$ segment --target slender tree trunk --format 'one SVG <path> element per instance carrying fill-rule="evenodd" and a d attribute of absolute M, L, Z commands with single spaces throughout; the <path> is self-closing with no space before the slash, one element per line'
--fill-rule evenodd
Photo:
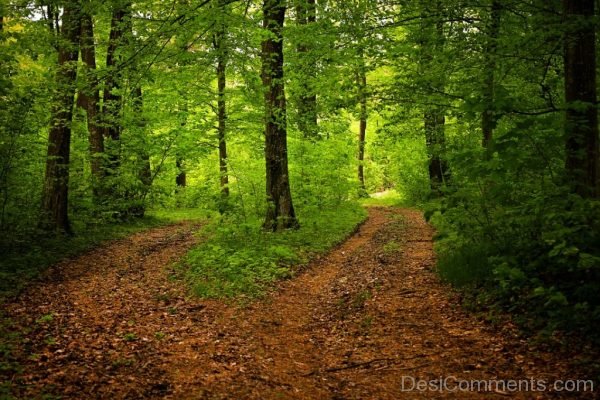
<path fill-rule="evenodd" d="M 318 138 L 317 96 L 314 87 L 314 82 L 316 78 L 315 68 L 315 64 L 310 53 L 310 46 L 303 40 L 298 46 L 297 50 L 300 58 L 300 71 L 302 75 L 300 77 L 300 93 L 298 107 L 298 128 L 303 134 L 305 138 L 315 139 Z M 316 0 L 296 0 L 297 4 L 296 7 L 298 24 L 307 28 L 304 34 L 309 35 L 308 28 L 316 22 Z"/>
<path fill-rule="evenodd" d="M 186 172 L 183 167 L 183 159 L 177 156 L 176 161 L 176 167 L 178 171 L 178 173 L 176 176 L 176 184 L 178 188 L 182 188 L 186 187 L 187 183 L 187 177 Z"/>
<path fill-rule="evenodd" d="M 84 65 L 85 75 L 85 88 L 79 92 L 78 100 L 80 106 L 86 111 L 87 117 L 87 124 L 89 139 L 90 159 L 92 178 L 92 184 L 94 196 L 97 201 L 100 197 L 100 189 L 104 175 L 103 157 L 104 151 L 104 139 L 100 125 L 98 120 L 100 112 L 100 96 L 97 77 L 95 76 L 96 68 L 96 59 L 92 17 L 88 12 L 82 14 L 80 43 L 81 49 L 81 57 Z"/>
<path fill-rule="evenodd" d="M 183 152 L 177 151 L 175 156 L 176 160 L 175 159 L 177 173 L 175 181 L 178 190 L 180 188 L 186 187 L 187 183 L 187 176 L 185 168 L 185 162 Z M 180 125 L 182 129 L 187 125 L 188 115 L 188 102 L 182 93 L 181 96 L 183 100 L 179 107 L 179 111 Z"/>
<path fill-rule="evenodd" d="M 123 72 L 119 63 L 120 57 L 119 50 L 127 44 L 131 30 L 131 3 L 127 2 L 123 4 L 117 4 L 112 12 L 111 25 L 106 60 L 106 66 L 109 72 L 106 79 L 104 88 L 103 111 L 103 115 L 104 137 L 110 139 L 110 145 L 108 150 L 110 163 L 109 169 L 109 173 L 115 174 L 120 164 L 120 140 L 122 128 L 120 119 L 123 104 L 123 100 L 122 96 L 119 92 L 122 86 L 123 76 Z"/>
<path fill-rule="evenodd" d="M 139 153 L 140 161 L 138 173 L 138 176 L 143 186 L 143 193 L 142 198 L 144 198 L 152 183 L 152 176 L 151 171 L 150 158 L 146 146 L 147 144 L 145 128 L 146 130 L 146 123 L 144 118 L 143 101 L 143 92 L 139 83 L 132 88 L 133 111 L 136 119 L 136 125 L 139 130 L 138 134 L 142 137 Z"/>
<path fill-rule="evenodd" d="M 497 42 L 500 28 L 501 6 L 499 0 L 492 0 L 491 5 L 491 11 L 490 18 L 486 34 L 486 41 L 487 39 L 485 54 L 486 59 L 485 62 L 483 96 L 484 110 L 482 114 L 482 120 L 481 124 L 482 130 L 482 147 L 489 148 L 491 143 L 496 122 L 495 109 L 495 80 L 496 58 Z"/>
<path fill-rule="evenodd" d="M 226 86 L 227 51 L 225 25 L 222 18 L 215 35 L 214 46 L 217 53 L 217 63 L 216 70 L 218 91 L 217 98 L 218 136 L 219 160 L 221 194 L 225 197 L 229 196 L 229 182 L 227 160 L 226 123 L 227 116 L 225 92 Z M 220 13 L 221 11 L 221 18 L 225 13 L 223 0 L 219 0 Z"/>
<path fill-rule="evenodd" d="M 364 192 L 366 191 L 364 175 L 364 166 L 365 146 L 368 114 L 367 103 L 367 93 L 366 95 L 367 86 L 366 69 L 362 53 L 360 57 L 361 57 L 357 75 L 357 79 L 360 108 L 359 125 L 358 148 L 358 177 L 361 190 Z"/>
<path fill-rule="evenodd" d="M 595 28 L 593 19 L 595 14 L 594 0 L 563 0 L 566 28 L 564 56 L 565 74 L 565 98 L 567 105 L 565 130 L 566 138 L 566 168 L 568 180 L 572 185 L 574 192 L 584 197 L 600 197 L 599 178 L 599 141 L 598 118 L 596 106 L 597 97 L 596 80 L 596 48 Z"/>
<path fill-rule="evenodd" d="M 287 146 L 286 117 L 286 104 L 284 88 L 283 55 L 283 42 L 282 31 L 286 9 L 284 0 L 264 0 L 263 7 L 264 20 L 263 25 L 270 33 L 269 37 L 262 42 L 262 79 L 265 91 L 265 145 L 267 212 L 263 227 L 269 230 L 278 231 L 299 226 L 293 206 L 289 180 Z"/>
<path fill-rule="evenodd" d="M 54 95 L 48 145 L 42 204 L 42 218 L 40 226 L 46 230 L 65 233 L 72 233 L 68 215 L 68 197 L 71 125 L 74 103 L 75 85 L 79 47 L 81 9 L 79 1 L 67 1 L 64 8 L 58 55 L 58 69 L 56 73 L 56 90 Z"/>
<path fill-rule="evenodd" d="M 445 158 L 445 110 L 439 106 L 427 106 L 423 115 L 426 144 L 429 160 L 429 175 L 432 194 L 438 196 L 442 194 L 442 186 L 450 180 L 450 172 L 448 164 Z M 434 4 L 435 8 L 433 14 L 434 18 L 440 18 L 434 24 L 426 19 L 432 18 L 431 11 L 427 9 L 430 4 L 423 0 L 424 9 L 421 48 L 420 68 L 423 74 L 434 69 L 436 55 L 442 51 L 445 39 L 443 29 L 443 22 L 439 16 L 442 12 L 442 4 L 439 0 Z M 445 85 L 443 75 L 431 77 L 429 85 L 436 92 L 443 92 Z M 437 72 L 442 75 L 442 70 Z"/>
<path fill-rule="evenodd" d="M 144 114 L 144 107 L 143 94 L 140 77 L 134 76 L 133 79 L 130 75 L 130 81 L 133 85 L 131 92 L 135 122 L 138 129 L 137 135 L 139 135 L 141 144 L 138 153 L 139 158 L 138 173 L 138 177 L 142 185 L 139 208 L 137 215 L 141 217 L 145 212 L 145 206 L 144 201 L 149 190 L 152 184 L 152 174 L 150 160 L 150 156 L 147 148 L 148 144 L 148 139 L 146 131 L 146 120 Z M 131 12 L 131 3 L 126 3 L 126 13 L 123 18 L 125 42 L 122 45 L 132 46 L 134 38 L 133 24 Z M 133 72 L 138 72 L 134 64 Z"/>
<path fill-rule="evenodd" d="M 46 22 L 49 30 L 57 34 L 59 32 L 55 32 L 55 18 L 54 6 L 50 4 L 46 6 L 47 17 L 47 21 Z"/>
<path fill-rule="evenodd" d="M 229 196 L 229 185 L 227 161 L 226 125 L 226 101 L 225 97 L 226 77 L 226 65 L 224 60 L 219 59 L 217 67 L 218 87 L 218 129 L 219 151 L 220 181 L 222 194 L 225 196 Z"/>
<path fill-rule="evenodd" d="M 58 51 L 58 43 L 60 31 L 60 25 L 59 21 L 60 13 L 60 9 L 55 4 L 49 3 L 51 4 L 46 5 L 46 19 L 47 17 L 46 23 L 49 30 L 52 34 L 52 38 L 51 43 L 54 48 Z"/>
<path fill-rule="evenodd" d="M 429 156 L 429 170 L 430 184 L 432 192 L 437 195 L 441 195 L 441 188 L 449 178 L 449 169 L 446 161 L 443 155 L 445 151 L 445 118 L 443 110 L 433 106 L 426 110 L 424 114 L 424 124 L 426 143 Z"/>

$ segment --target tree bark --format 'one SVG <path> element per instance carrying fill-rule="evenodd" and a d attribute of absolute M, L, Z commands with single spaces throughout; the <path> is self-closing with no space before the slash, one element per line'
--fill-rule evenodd
<path fill-rule="evenodd" d="M 268 230 L 279 231 L 286 229 L 299 227 L 292 201 L 289 179 L 287 147 L 286 114 L 286 104 L 284 87 L 283 58 L 283 43 L 282 30 L 284 22 L 286 6 L 283 0 L 264 0 L 263 7 L 264 20 L 263 25 L 270 33 L 267 39 L 262 42 L 262 80 L 265 91 L 264 97 L 265 103 L 265 147 L 267 211 L 263 227 Z"/>
<path fill-rule="evenodd" d="M 50 4 L 46 6 L 47 17 L 47 21 L 46 22 L 50 31 L 56 33 L 54 34 L 58 34 L 58 31 L 54 32 L 58 26 L 58 24 L 55 25 L 55 18 L 54 5 Z"/>
<path fill-rule="evenodd" d="M 104 151 L 104 137 L 98 120 L 100 112 L 100 96 L 97 77 L 95 76 L 96 68 L 96 60 L 94 36 L 92 17 L 88 12 L 82 13 L 80 47 L 81 45 L 81 57 L 83 62 L 85 74 L 85 88 L 79 92 L 78 102 L 80 106 L 86 111 L 89 140 L 90 158 L 90 164 L 91 168 L 93 193 L 96 200 L 100 198 L 101 186 L 104 175 L 103 157 Z"/>
<path fill-rule="evenodd" d="M 566 167 L 567 177 L 574 192 L 584 197 L 596 197 L 600 196 L 599 181 L 599 141 L 598 118 L 596 106 L 597 97 L 596 80 L 596 51 L 594 17 L 595 0 L 563 0 L 563 5 L 566 28 L 564 54 L 565 76 L 565 100 L 567 105 L 565 130 L 566 140 Z"/>
<path fill-rule="evenodd" d="M 44 230 L 72 234 L 68 213 L 68 197 L 71 125 L 73 110 L 79 46 L 81 7 L 80 1 L 68 1 L 65 5 L 63 14 L 62 27 L 60 34 L 58 57 L 58 67 L 55 78 L 56 82 L 56 88 L 53 99 L 51 122 L 49 135 L 42 204 L 42 219 L 40 225 Z"/>
<path fill-rule="evenodd" d="M 423 116 L 426 145 L 429 161 L 428 169 L 432 194 L 436 196 L 442 196 L 442 187 L 450 180 L 450 172 L 448 164 L 445 158 L 445 110 L 438 106 L 428 106 L 424 112 Z M 442 51 L 445 39 L 443 30 L 442 11 L 442 3 L 438 0 L 434 5 L 433 13 L 426 8 L 430 3 L 423 1 L 423 24 L 422 32 L 420 69 L 423 74 L 435 69 L 435 56 Z M 429 77 L 429 89 L 437 93 L 443 92 L 445 84 L 442 70 Z M 437 18 L 434 24 L 427 18 Z"/>
<path fill-rule="evenodd" d="M 428 150 L 429 160 L 429 167 L 430 187 L 434 195 L 441 195 L 441 190 L 443 186 L 449 178 L 449 170 L 447 162 L 443 156 L 445 149 L 445 118 L 443 110 L 433 106 L 425 111 L 424 116 L 424 125 L 426 142 L 426 146 Z"/>
<path fill-rule="evenodd" d="M 150 157 L 146 148 L 147 143 L 145 130 L 146 128 L 146 122 L 144 118 L 143 101 L 143 92 L 140 84 L 138 82 L 132 90 L 133 108 L 136 120 L 136 124 L 139 130 L 138 134 L 142 137 L 141 141 L 142 145 L 139 152 L 140 162 L 138 173 L 138 176 L 143 186 L 142 200 L 145 197 L 145 193 L 149 190 L 152 183 L 152 177 L 150 161 Z"/>
<path fill-rule="evenodd" d="M 184 167 L 185 162 L 183 152 L 177 151 L 175 155 L 176 160 L 175 161 L 176 165 L 177 173 L 175 181 L 177 188 L 181 188 L 186 187 L 187 183 L 187 176 L 186 171 Z M 180 119 L 180 125 L 182 129 L 187 125 L 188 113 L 188 104 L 187 100 L 182 93 L 181 98 L 182 96 L 183 101 L 179 107 Z"/>
<path fill-rule="evenodd" d="M 361 51 L 357 76 L 358 91 L 360 107 L 359 124 L 358 149 L 358 176 L 360 188 L 363 192 L 366 192 L 364 173 L 364 165 L 365 147 L 367 123 L 368 114 L 367 105 L 367 96 L 366 92 L 367 86 L 366 70 L 363 56 Z"/>
<path fill-rule="evenodd" d="M 314 87 L 314 80 L 316 79 L 315 64 L 310 53 L 310 47 L 305 41 L 301 41 L 297 49 L 300 61 L 300 71 L 302 75 L 300 77 L 300 93 L 298 105 L 298 128 L 303 134 L 305 138 L 315 139 L 318 138 L 318 126 L 317 97 Z M 298 24 L 307 28 L 303 34 L 308 35 L 309 33 L 310 25 L 316 22 L 316 0 L 297 0 L 296 4 L 297 20 Z"/>
<path fill-rule="evenodd" d="M 114 174 L 118 168 L 120 163 L 120 140 L 122 128 L 120 119 L 123 103 L 123 99 L 120 91 L 122 87 L 123 75 L 122 66 L 118 64 L 121 58 L 120 49 L 128 44 L 131 32 L 131 2 L 116 5 L 112 12 L 111 25 L 106 60 L 106 65 L 108 72 L 104 87 L 103 110 L 103 115 L 104 137 L 110 139 L 109 157 L 110 163 L 108 172 Z"/>
<path fill-rule="evenodd" d="M 176 166 L 178 173 L 176 176 L 176 186 L 180 188 L 182 188 L 186 187 L 187 183 L 187 177 L 186 172 L 183 168 L 183 159 L 177 156 L 176 161 Z"/>
<path fill-rule="evenodd" d="M 222 19 L 225 11 L 223 0 L 219 0 L 219 5 L 221 17 L 215 36 L 214 45 L 217 55 L 217 63 L 216 70 L 218 91 L 217 98 L 218 137 L 219 161 L 220 182 L 221 192 L 224 197 L 229 197 L 229 182 L 227 160 L 226 123 L 227 116 L 225 92 L 226 88 L 227 49 L 225 40 L 226 40 L 225 24 Z"/>
<path fill-rule="evenodd" d="M 482 145 L 485 149 L 490 147 L 496 122 L 495 107 L 495 78 L 496 60 L 497 42 L 500 28 L 501 6 L 499 0 L 492 0 L 490 18 L 486 34 L 485 65 L 483 95 L 484 110 L 482 114 L 482 120 L 481 124 L 482 130 Z"/>

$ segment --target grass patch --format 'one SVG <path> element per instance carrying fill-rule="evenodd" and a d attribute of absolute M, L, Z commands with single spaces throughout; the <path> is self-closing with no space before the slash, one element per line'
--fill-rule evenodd
<path fill-rule="evenodd" d="M 25 234 L 21 237 L 0 237 L 0 252 L 3 256 L 0 260 L 0 303 L 6 298 L 17 294 L 25 284 L 35 278 L 48 267 L 65 258 L 76 256 L 109 240 L 122 238 L 137 232 L 151 228 L 183 220 L 203 219 L 207 217 L 207 211 L 191 209 L 167 210 L 149 211 L 144 218 L 135 219 L 122 223 L 109 223 L 105 221 L 96 223 L 90 223 L 83 221 L 73 221 L 73 227 L 76 234 L 72 237 L 36 237 L 35 233 Z"/>
<path fill-rule="evenodd" d="M 257 297 L 276 280 L 291 276 L 293 266 L 307 263 L 309 259 L 328 250 L 348 237 L 367 216 L 366 210 L 355 203 L 344 203 L 334 210 L 314 210 L 304 213 L 299 230 L 277 233 L 266 232 L 260 229 L 261 221 L 257 219 L 246 223 L 239 223 L 223 218 L 207 225 L 201 233 L 206 237 L 203 242 L 189 252 L 184 263 L 187 278 L 195 295 L 206 298 L 229 298 L 237 296 Z"/>
<path fill-rule="evenodd" d="M 402 249 L 399 243 L 393 240 L 389 241 L 382 247 L 384 254 L 393 254 L 398 252 Z"/>
<path fill-rule="evenodd" d="M 399 206 L 405 204 L 406 200 L 403 195 L 392 189 L 377 193 L 369 194 L 369 197 L 360 200 L 361 204 L 365 206 Z"/>

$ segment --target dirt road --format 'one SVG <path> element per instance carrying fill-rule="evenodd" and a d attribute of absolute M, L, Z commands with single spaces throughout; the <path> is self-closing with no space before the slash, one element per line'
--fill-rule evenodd
<path fill-rule="evenodd" d="M 195 241 L 193 224 L 181 224 L 141 233 L 55 266 L 47 278 L 4 307 L 16 330 L 25 330 L 24 340 L 15 353 L 24 370 L 20 374 L 7 377 L 22 387 L 16 394 L 26 399 L 50 394 L 69 399 L 127 399 L 150 398 L 193 399 L 392 399 L 595 398 L 596 393 L 516 392 L 490 384 L 488 392 L 456 391 L 459 380 L 472 381 L 523 379 L 540 389 L 543 382 L 550 387 L 555 380 L 578 378 L 569 372 L 568 362 L 554 353 L 537 350 L 516 336 L 513 328 L 493 328 L 462 311 L 450 289 L 439 282 L 433 270 L 432 230 L 415 210 L 371 207 L 369 217 L 356 234 L 326 256 L 314 261 L 294 278 L 280 283 L 267 297 L 243 306 L 188 297 L 184 281 L 176 280 L 172 265 Z M 446 378 L 447 390 L 435 390 L 440 378 Z M 429 390 L 416 390 L 419 383 Z"/>

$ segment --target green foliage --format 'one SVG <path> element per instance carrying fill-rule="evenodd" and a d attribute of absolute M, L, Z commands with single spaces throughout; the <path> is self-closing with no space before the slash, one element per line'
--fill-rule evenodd
<path fill-rule="evenodd" d="M 202 297 L 230 297 L 242 295 L 251 297 L 261 295 L 275 280 L 291 276 L 298 264 L 303 264 L 316 255 L 324 252 L 347 237 L 366 216 L 364 209 L 353 203 L 341 203 L 337 209 L 322 210 L 318 213 L 310 212 L 300 212 L 301 229 L 277 234 L 261 231 L 259 220 L 255 219 L 246 223 L 239 221 L 239 217 L 226 216 L 207 226 L 202 232 L 204 242 L 190 251 L 183 265 L 186 270 L 185 276 L 192 286 L 194 293 Z"/>
<path fill-rule="evenodd" d="M 564 187 L 550 187 L 532 196 L 532 184 L 525 184 L 521 192 L 514 189 L 502 196 L 496 195 L 493 199 L 481 197 L 481 193 L 473 192 L 469 195 L 462 191 L 448 197 L 441 207 L 443 213 L 436 213 L 432 219 L 440 231 L 437 247 L 439 259 L 438 268 L 442 277 L 455 285 L 476 293 L 485 287 L 485 304 L 494 304 L 517 314 L 522 326 L 533 331 L 579 330 L 599 341 L 597 334 L 600 323 L 600 243 L 597 236 L 600 231 L 600 202 L 581 198 L 568 193 Z M 519 192 L 524 197 L 514 201 Z"/>
<path fill-rule="evenodd" d="M 394 190 L 388 190 L 386 191 L 372 194 L 367 198 L 360 199 L 360 203 L 365 206 L 397 206 L 401 205 L 406 202 L 406 201 L 402 194 Z"/>
<path fill-rule="evenodd" d="M 442 279 L 460 288 L 467 286 L 477 287 L 483 283 L 492 276 L 492 268 L 488 262 L 488 249 L 476 244 L 468 243 L 456 248 L 448 249 L 441 246 L 438 247 L 438 261 L 437 268 Z"/>
<path fill-rule="evenodd" d="M 265 212 L 264 98 L 261 83 L 261 41 L 266 38 L 259 2 L 229 2 L 223 7 L 216 0 L 197 4 L 140 1 L 134 3 L 133 37 L 119 45 L 116 54 L 122 63 L 107 65 L 114 2 L 91 2 L 85 9 L 93 14 L 97 71 L 89 72 L 102 88 L 112 77 L 121 80 L 112 91 L 122 99 L 112 106 L 101 101 L 99 123 L 119 125 L 120 140 L 105 139 L 106 152 L 98 156 L 104 165 L 102 179 L 92 176 L 87 112 L 77 107 L 72 123 L 69 175 L 69 210 L 76 238 L 53 238 L 37 230 L 44 177 L 50 115 L 55 107 L 56 37 L 38 3 L 24 7 L 8 1 L 0 34 L 0 248 L 0 296 L 12 293 L 46 266 L 105 240 L 169 221 L 220 214 L 205 230 L 206 243 L 193 250 L 187 260 L 189 280 L 197 294 L 210 297 L 260 294 L 273 280 L 290 275 L 293 266 L 342 239 L 364 215 L 350 206 L 357 198 L 368 207 L 429 202 L 424 214 L 436 227 L 440 276 L 489 305 L 516 313 L 531 328 L 595 330 L 600 319 L 599 202 L 576 197 L 565 179 L 564 64 L 565 25 L 558 2 L 528 1 L 501 6 L 498 32 L 493 32 L 491 1 L 397 2 L 360 0 L 316 2 L 316 22 L 300 21 L 296 4 L 289 4 L 284 35 L 288 157 L 292 195 L 303 228 L 274 236 L 258 229 Z M 216 59 L 227 59 L 225 88 L 228 197 L 222 195 L 219 170 Z M 366 112 L 365 190 L 359 188 L 357 176 L 358 118 Z M 436 157 L 448 163 L 450 173 L 439 191 L 431 177 Z M 489 116 L 493 139 L 486 150 L 482 148 L 482 117 Z M 425 137 L 425 115 L 436 114 L 435 139 Z M 317 99 L 308 119 L 301 110 L 308 94 Z M 213 43 L 219 26 L 225 26 L 222 48 Z M 77 90 L 89 89 L 80 64 Z M 176 177 L 185 173 L 187 186 L 176 185 Z M 584 103 L 573 102 L 570 109 L 583 109 Z M 356 81 L 365 72 L 366 88 Z M 148 218 L 137 220 L 147 210 L 154 210 Z M 106 112 L 118 104 L 117 114 Z M 396 250 L 391 241 L 385 251 Z"/>
<path fill-rule="evenodd" d="M 46 314 L 40 317 L 36 320 L 36 323 L 41 324 L 45 324 L 51 322 L 54 318 L 54 316 L 51 312 L 50 314 Z"/>
<path fill-rule="evenodd" d="M 393 254 L 398 252 L 401 248 L 400 244 L 397 242 L 392 240 L 392 241 L 387 242 L 382 248 L 385 254 Z"/>
<path fill-rule="evenodd" d="M 138 338 L 136 334 L 134 333 L 128 332 L 130 333 L 125 333 L 123 336 L 123 340 L 127 342 L 130 342 L 138 340 Z"/>

